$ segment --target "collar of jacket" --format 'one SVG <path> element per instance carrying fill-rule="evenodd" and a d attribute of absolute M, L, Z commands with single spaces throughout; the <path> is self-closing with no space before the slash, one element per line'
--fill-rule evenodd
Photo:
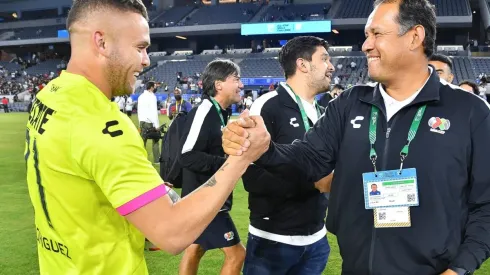
<path fill-rule="evenodd" d="M 437 74 L 435 69 L 433 68 L 431 73 L 427 82 L 415 99 L 409 104 L 405 107 L 416 105 L 421 103 L 425 103 L 433 101 L 440 101 L 440 89 L 441 85 L 439 76 Z M 366 93 L 362 95 L 359 99 L 364 102 L 373 105 L 377 107 L 381 110 L 386 114 L 384 101 L 382 96 L 379 90 L 379 86 L 382 83 L 376 83 L 376 86 L 374 88 L 373 93 Z"/>
<path fill-rule="evenodd" d="M 291 97 L 289 93 L 284 86 L 280 84 L 277 88 L 276 91 L 278 93 L 278 97 L 282 105 L 293 109 L 300 113 L 300 110 L 298 105 L 296 101 Z M 325 108 L 321 106 L 317 105 L 320 109 L 320 113 L 323 114 L 325 110 Z"/>

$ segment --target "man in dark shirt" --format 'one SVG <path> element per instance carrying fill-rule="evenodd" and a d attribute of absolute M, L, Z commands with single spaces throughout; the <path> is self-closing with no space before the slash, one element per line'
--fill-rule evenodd
<path fill-rule="evenodd" d="M 184 197 L 198 188 L 202 183 L 207 181 L 226 161 L 221 141 L 222 129 L 226 126 L 229 116 L 226 108 L 240 101 L 240 90 L 244 88 L 240 78 L 240 68 L 230 60 L 215 60 L 208 64 L 202 75 L 204 92 L 203 100 L 199 107 L 192 109 L 187 116 L 181 146 L 181 155 L 179 160 L 183 168 L 183 179 L 182 196 Z M 185 252 L 180 265 L 180 275 L 192 275 L 197 274 L 198 266 L 201 258 L 207 250 L 219 248 L 225 253 L 225 260 L 221 270 L 222 274 L 239 274 L 241 270 L 245 256 L 245 250 L 229 213 L 232 207 L 232 193 L 219 213 L 202 234 Z"/>

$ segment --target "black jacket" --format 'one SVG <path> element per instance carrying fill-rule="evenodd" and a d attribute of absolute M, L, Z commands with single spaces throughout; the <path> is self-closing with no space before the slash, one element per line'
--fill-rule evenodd
<path fill-rule="evenodd" d="M 332 95 L 329 92 L 325 93 L 325 94 L 321 96 L 320 100 L 318 102 L 319 105 L 325 108 L 327 107 L 329 102 L 334 99 L 333 98 Z"/>
<path fill-rule="evenodd" d="M 477 96 L 463 91 L 440 80 L 436 73 L 432 73 L 427 83 L 412 103 L 403 108 L 387 122 L 384 102 L 377 86 L 357 86 L 345 92 L 329 104 L 325 114 L 305 136 L 303 140 L 295 142 L 291 145 L 279 145 L 272 143 L 270 149 L 257 163 L 267 166 L 287 163 L 296 165 L 316 180 L 326 176 L 335 168 L 327 219 L 327 229 L 337 236 L 343 263 L 343 274 L 362 275 L 366 274 L 385 275 L 426 275 L 439 274 L 449 267 L 460 267 L 472 272 L 490 255 L 490 174 L 488 170 L 488 162 L 490 158 L 490 115 L 489 106 Z M 378 120 L 376 150 L 378 154 L 378 170 L 392 170 L 400 168 L 400 150 L 406 142 L 408 130 L 418 107 L 424 104 L 428 104 L 416 136 L 410 146 L 410 152 L 404 163 L 404 168 L 417 168 L 420 207 L 411 207 L 411 228 L 375 229 L 373 225 L 373 210 L 365 210 L 363 194 L 362 173 L 374 171 L 369 156 L 370 145 L 368 137 L 370 112 L 372 104 L 380 108 L 380 116 Z M 450 121 L 450 127 L 443 134 L 432 131 L 428 121 L 433 118 L 444 118 Z"/>
<path fill-rule="evenodd" d="M 243 177 L 244 189 L 249 192 L 250 223 L 254 227 L 272 233 L 282 235 L 311 235 L 321 230 L 325 224 L 327 201 L 324 195 L 314 188 L 314 184 L 305 173 L 291 165 L 283 165 L 276 167 L 270 167 L 266 170 L 253 164 L 247 170 Z M 281 84 L 276 91 L 269 92 L 257 99 L 251 109 L 251 115 L 261 115 L 271 136 L 272 141 L 284 144 L 290 144 L 296 139 L 301 139 L 306 132 L 299 108 L 297 104 Z M 309 120 L 310 126 L 313 126 L 313 121 Z M 320 107 L 322 114 L 324 108 Z"/>
<path fill-rule="evenodd" d="M 179 162 L 183 166 L 182 179 L 183 184 L 182 189 L 182 196 L 187 195 L 205 183 L 225 162 L 225 154 L 222 147 L 222 124 L 218 113 L 212 102 L 205 97 L 198 108 L 193 108 L 187 115 L 187 119 L 180 146 L 182 154 L 180 155 Z M 232 193 L 228 199 L 221 210 L 231 210 L 232 204 Z M 227 111 L 220 109 L 226 126 L 228 118 Z"/>

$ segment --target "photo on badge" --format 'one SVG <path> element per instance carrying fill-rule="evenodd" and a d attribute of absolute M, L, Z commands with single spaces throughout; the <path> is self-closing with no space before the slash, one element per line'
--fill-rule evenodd
<path fill-rule="evenodd" d="M 416 170 L 413 167 L 408 169 L 381 171 L 363 174 L 363 181 L 365 204 L 366 209 L 397 207 L 410 207 L 419 205 L 418 190 Z"/>

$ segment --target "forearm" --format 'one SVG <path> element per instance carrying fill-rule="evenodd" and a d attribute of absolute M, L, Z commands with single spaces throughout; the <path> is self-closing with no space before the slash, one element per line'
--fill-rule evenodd
<path fill-rule="evenodd" d="M 470 208 L 470 212 L 466 226 L 465 234 L 463 242 L 459 248 L 458 254 L 452 262 L 450 267 L 457 267 L 462 268 L 471 272 L 480 267 L 483 262 L 488 259 L 490 252 L 490 235 L 487 233 L 490 232 L 490 205 L 489 203 Z"/>
<path fill-rule="evenodd" d="M 243 174 L 246 170 L 249 164 L 247 160 L 237 157 L 229 157 L 223 166 L 205 183 L 199 188 L 178 202 L 173 205 L 171 211 L 160 224 L 158 239 L 156 243 L 167 243 L 168 248 L 169 241 L 173 251 L 178 253 L 183 250 L 195 241 L 209 224 L 215 217 Z"/>

